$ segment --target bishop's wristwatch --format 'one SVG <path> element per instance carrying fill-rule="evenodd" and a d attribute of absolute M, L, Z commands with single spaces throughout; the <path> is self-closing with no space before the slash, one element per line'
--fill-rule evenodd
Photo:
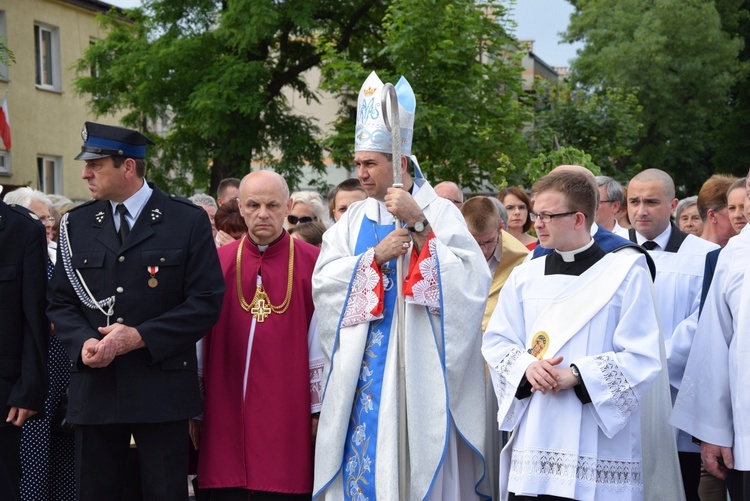
<path fill-rule="evenodd" d="M 413 227 L 408 227 L 408 230 L 412 232 L 420 233 L 424 231 L 425 229 L 429 224 L 428 220 L 424 219 L 423 221 L 419 221 L 415 223 Z"/>

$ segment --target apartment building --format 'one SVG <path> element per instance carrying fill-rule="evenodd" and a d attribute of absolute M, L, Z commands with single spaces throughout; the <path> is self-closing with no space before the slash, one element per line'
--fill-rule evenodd
<path fill-rule="evenodd" d="M 49 193 L 60 194 L 76 200 L 88 200 L 90 195 L 85 183 L 80 178 L 82 164 L 73 160 L 79 151 L 82 142 L 80 132 L 85 121 L 93 119 L 84 96 L 77 96 L 73 84 L 75 77 L 75 64 L 89 45 L 105 36 L 96 19 L 97 15 L 113 8 L 109 4 L 95 0 L 0 0 L 0 35 L 15 58 L 15 62 L 0 66 L 0 100 L 6 98 L 12 140 L 10 151 L 4 144 L 0 149 L 0 183 L 6 192 L 18 186 L 28 186 Z M 117 125 L 119 116 L 97 119 L 103 122 Z"/>

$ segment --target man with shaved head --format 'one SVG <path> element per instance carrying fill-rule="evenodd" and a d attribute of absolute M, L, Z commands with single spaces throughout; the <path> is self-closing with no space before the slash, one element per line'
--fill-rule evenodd
<path fill-rule="evenodd" d="M 261 499 L 310 499 L 312 488 L 312 449 L 320 406 L 323 362 L 315 325 L 311 286 L 311 276 L 318 254 L 318 248 L 290 236 L 282 227 L 292 205 L 286 181 L 279 175 L 266 169 L 249 173 L 240 183 L 239 208 L 249 231 L 242 238 L 218 249 L 226 289 L 220 320 L 205 339 L 204 351 L 206 392 L 199 464 L 199 487 L 212 490 L 211 499 L 218 501 L 242 499 Z"/>
<path fill-rule="evenodd" d="M 444 198 L 452 202 L 460 210 L 463 204 L 464 196 L 462 190 L 456 183 L 448 181 L 444 181 L 437 184 L 434 188 L 435 192 L 439 197 Z"/>
<path fill-rule="evenodd" d="M 719 246 L 679 230 L 670 218 L 677 203 L 674 181 L 666 172 L 658 169 L 647 169 L 636 175 L 629 183 L 627 201 L 629 216 L 633 227 L 629 231 L 629 240 L 646 248 L 654 259 L 657 271 L 655 286 L 662 330 L 666 346 L 670 381 L 674 398 L 679 389 L 688 355 L 691 347 L 697 318 L 706 254 Z M 680 432 L 677 437 L 677 442 L 686 500 L 698 500 L 697 492 L 700 476 L 700 459 L 699 448 L 686 433 Z"/>

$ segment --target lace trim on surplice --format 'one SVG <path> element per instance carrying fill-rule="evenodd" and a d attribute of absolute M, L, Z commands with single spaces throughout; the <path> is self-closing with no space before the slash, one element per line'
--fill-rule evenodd
<path fill-rule="evenodd" d="M 325 360 L 322 357 L 321 359 L 311 360 L 309 364 L 309 377 L 310 385 L 311 407 L 311 412 L 313 413 L 320 412 L 322 406 L 323 384 L 323 377 Z"/>
<path fill-rule="evenodd" d="M 585 485 L 599 485 L 612 490 L 624 490 L 643 491 L 641 461 L 605 459 L 592 456 L 580 456 L 574 453 L 561 451 L 537 450 L 519 450 L 513 449 L 510 468 L 511 477 L 515 476 L 547 481 L 554 481 L 566 484 L 577 483 Z"/>
<path fill-rule="evenodd" d="M 605 381 L 612 396 L 612 403 L 616 409 L 621 424 L 626 424 L 632 412 L 638 407 L 638 398 L 632 386 L 625 375 L 620 369 L 614 356 L 610 353 L 604 353 L 593 357 L 594 362 L 602 374 Z"/>
<path fill-rule="evenodd" d="M 514 347 L 494 366 L 495 376 L 495 385 L 497 398 L 500 403 L 504 399 L 510 388 L 515 386 L 507 379 L 513 367 L 518 359 L 523 353 L 523 351 Z"/>
<path fill-rule="evenodd" d="M 369 249 L 362 257 L 359 262 L 354 277 L 341 326 L 346 327 L 368 322 L 382 317 L 382 315 L 376 316 L 372 314 L 373 309 L 379 304 L 379 297 L 374 291 L 381 279 L 380 274 L 372 266 L 374 258 L 374 249 Z"/>
<path fill-rule="evenodd" d="M 440 314 L 440 297 L 437 254 L 437 238 L 431 238 L 428 243 L 429 256 L 419 261 L 418 266 L 422 278 L 412 286 L 413 297 L 406 296 L 406 302 L 427 306 L 432 314 Z"/>

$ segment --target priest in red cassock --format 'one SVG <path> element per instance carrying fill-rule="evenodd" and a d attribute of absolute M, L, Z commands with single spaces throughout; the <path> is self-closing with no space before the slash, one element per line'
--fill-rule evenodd
<path fill-rule="evenodd" d="M 311 499 L 313 446 L 322 389 L 323 356 L 318 341 L 311 290 L 311 277 L 319 249 L 291 236 L 283 229 L 283 223 L 291 208 L 289 190 L 283 177 L 266 169 L 247 174 L 240 186 L 240 210 L 247 224 L 248 233 L 239 240 L 218 249 L 226 290 L 220 319 L 204 342 L 204 370 L 205 398 L 198 477 L 200 487 L 210 489 L 213 501 L 284 499 Z"/>

